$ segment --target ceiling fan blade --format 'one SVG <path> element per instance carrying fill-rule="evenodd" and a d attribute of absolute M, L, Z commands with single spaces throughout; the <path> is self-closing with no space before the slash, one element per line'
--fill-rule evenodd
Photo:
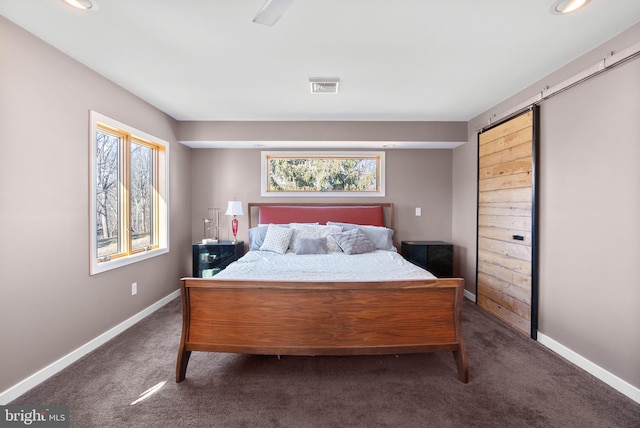
<path fill-rule="evenodd" d="M 276 23 L 293 1 L 294 0 L 266 0 L 266 1 L 253 20 L 253 22 L 265 25 L 272 26 Z"/>

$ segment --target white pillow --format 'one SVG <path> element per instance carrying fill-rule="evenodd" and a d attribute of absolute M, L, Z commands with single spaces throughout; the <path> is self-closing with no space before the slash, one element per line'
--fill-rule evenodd
<path fill-rule="evenodd" d="M 342 232 L 343 228 L 340 226 L 326 226 L 321 225 L 317 226 L 318 230 L 318 237 L 327 237 L 327 244 L 328 252 L 332 253 L 333 252 L 342 252 L 341 248 L 337 243 L 332 237 L 332 235 Z"/>
<path fill-rule="evenodd" d="M 276 223 L 276 225 L 285 226 L 287 226 L 291 224 L 304 224 L 317 225 L 320 223 L 316 222 L 314 223 Z M 274 223 L 265 224 L 261 223 L 257 225 L 259 226 L 257 227 L 264 226 L 269 226 L 267 225 L 272 224 Z"/>
<path fill-rule="evenodd" d="M 315 225 L 310 224 L 298 223 L 290 223 L 289 225 L 293 232 L 292 238 L 289 244 L 289 249 L 296 252 L 296 241 L 301 238 L 313 238 L 317 237 L 315 231 Z"/>
<path fill-rule="evenodd" d="M 273 224 L 269 224 L 264 240 L 260 248 L 261 251 L 269 251 L 282 254 L 286 253 L 293 234 L 293 229 L 279 226 Z"/>
<path fill-rule="evenodd" d="M 338 226 L 330 226 L 296 223 L 291 223 L 290 226 L 294 231 L 293 237 L 290 243 L 290 249 L 295 252 L 298 253 L 296 246 L 299 238 L 327 238 L 327 248 L 328 252 L 341 252 L 340 248 L 334 240 L 330 236 L 336 233 L 342 232 L 342 227 Z"/>

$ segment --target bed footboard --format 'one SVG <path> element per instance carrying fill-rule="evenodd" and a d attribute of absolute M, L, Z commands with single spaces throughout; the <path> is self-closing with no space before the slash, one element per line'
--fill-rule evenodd
<path fill-rule="evenodd" d="M 440 351 L 452 351 L 456 361 L 459 379 L 464 383 L 468 382 L 468 365 L 461 327 L 461 315 L 464 286 L 463 279 L 444 279 L 367 283 L 285 282 L 218 280 L 214 278 L 186 278 L 181 280 L 183 315 L 182 334 L 176 367 L 176 383 L 184 380 L 191 351 L 222 352 L 275 355 L 363 355 L 417 353 Z"/>

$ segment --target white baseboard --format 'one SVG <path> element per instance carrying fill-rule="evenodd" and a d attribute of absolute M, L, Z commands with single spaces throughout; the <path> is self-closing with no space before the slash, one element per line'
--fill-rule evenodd
<path fill-rule="evenodd" d="M 611 373 L 549 337 L 539 332 L 537 335 L 538 342 L 563 357 L 592 375 L 633 400 L 640 404 L 640 389 L 632 385 Z"/>
<path fill-rule="evenodd" d="M 595 364 L 587 359 L 542 333 L 538 332 L 537 337 L 538 342 L 566 359 L 608 385 L 630 398 L 636 402 L 640 403 L 640 389 L 632 385 Z M 473 302 L 476 302 L 476 295 L 465 289 L 464 296 Z"/>
<path fill-rule="evenodd" d="M 476 295 L 465 289 L 464 292 L 464 296 L 471 301 L 475 303 L 476 301 Z"/>
<path fill-rule="evenodd" d="M 181 292 L 177 290 L 106 332 L 15 385 L 0 394 L 0 405 L 5 405 L 39 384 L 62 370 L 105 343 L 179 296 Z M 547 336 L 538 332 L 538 342 L 571 362 L 638 403 L 640 403 L 640 389 L 628 383 Z M 465 289 L 464 296 L 475 303 L 476 296 Z"/>
<path fill-rule="evenodd" d="M 180 290 L 177 290 L 104 333 L 32 375 L 10 388 L 0 394 L 0 405 L 5 405 L 14 400 L 31 389 L 75 362 L 90 352 L 96 349 L 135 324 L 171 301 L 180 296 Z"/>

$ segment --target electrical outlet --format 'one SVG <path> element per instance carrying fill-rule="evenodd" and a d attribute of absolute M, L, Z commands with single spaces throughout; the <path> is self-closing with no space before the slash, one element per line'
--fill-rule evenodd
<path fill-rule="evenodd" d="M 415 215 L 417 216 L 421 216 L 421 207 L 416 207 L 415 210 Z"/>
<path fill-rule="evenodd" d="M 131 284 L 131 294 L 132 296 L 137 294 L 137 282 L 135 282 Z"/>

